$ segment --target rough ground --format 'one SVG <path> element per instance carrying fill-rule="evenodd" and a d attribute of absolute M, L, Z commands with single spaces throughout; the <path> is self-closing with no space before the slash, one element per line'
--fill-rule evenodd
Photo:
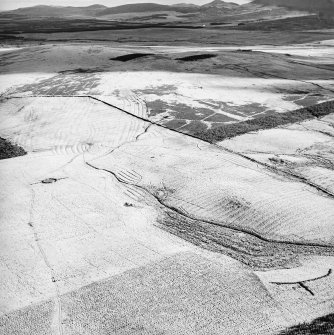
<path fill-rule="evenodd" d="M 281 113 L 334 98 L 331 71 L 308 63 L 298 64 L 288 56 L 281 56 L 267 50 L 256 55 L 238 50 L 210 50 L 218 56 L 196 62 L 183 62 L 175 59 L 208 52 L 208 50 L 160 50 L 149 56 L 122 63 L 109 59 L 132 53 L 152 53 L 152 49 L 59 44 L 8 51 L 2 58 L 0 120 L 0 136 L 22 147 L 28 155 L 0 161 L 1 180 L 0 317 L 0 332 L 6 334 L 259 334 L 275 334 L 301 323 L 309 323 L 333 311 L 334 230 L 333 181 L 333 115 L 244 135 L 212 145 L 192 136 L 200 123 L 212 128 L 215 123 L 238 122 L 268 113 Z M 195 126 L 183 130 L 168 123 L 180 120 Z M 318 54 L 324 65 L 327 55 Z"/>
<path fill-rule="evenodd" d="M 25 155 L 26 153 L 22 148 L 14 144 L 13 144 L 6 140 L 2 138 L 0 138 L 0 159 L 5 159 L 20 156 Z"/>

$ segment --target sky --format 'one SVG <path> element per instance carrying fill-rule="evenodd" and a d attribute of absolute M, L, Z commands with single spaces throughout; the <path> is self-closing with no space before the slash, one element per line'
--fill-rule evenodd
<path fill-rule="evenodd" d="M 211 0 L 0 0 L 0 11 L 10 10 L 22 7 L 28 7 L 38 5 L 43 5 L 66 6 L 88 6 L 94 4 L 101 4 L 110 7 L 131 3 L 138 3 L 142 2 L 146 3 L 150 2 L 154 3 L 167 4 L 184 3 L 186 2 L 200 5 L 213 1 Z M 224 0 L 226 1 L 235 2 L 240 4 L 245 3 L 250 1 L 248 0 Z"/>

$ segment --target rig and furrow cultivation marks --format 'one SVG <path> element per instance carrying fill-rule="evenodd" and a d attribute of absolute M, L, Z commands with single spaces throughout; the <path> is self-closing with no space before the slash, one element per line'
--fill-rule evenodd
<path fill-rule="evenodd" d="M 301 192 L 301 188 L 296 189 L 283 187 L 286 182 L 283 182 L 281 177 L 274 179 L 267 178 L 270 176 L 273 178 L 272 173 L 268 173 L 265 169 L 259 168 L 253 163 L 235 155 L 211 146 L 212 152 L 206 153 L 203 158 L 206 162 L 208 170 L 205 173 L 205 178 L 212 173 L 212 178 L 216 178 L 218 170 L 223 169 L 235 168 L 236 165 L 241 170 L 246 168 L 254 174 L 253 177 L 242 177 L 240 174 L 237 182 L 229 185 L 225 183 L 221 184 L 225 192 L 220 195 L 219 187 L 213 190 L 219 200 L 223 199 L 229 191 L 235 192 L 232 190 L 239 185 L 240 189 L 237 193 L 237 199 L 242 194 L 247 193 L 248 183 L 253 182 L 257 182 L 258 186 L 263 190 L 275 188 L 277 185 L 280 192 L 281 196 L 275 192 L 275 198 L 273 195 L 271 202 L 263 203 L 263 199 L 251 205 L 255 205 L 254 209 L 249 211 L 240 210 L 238 215 L 238 210 L 233 210 L 233 198 L 231 207 L 219 209 L 220 204 L 210 204 L 213 198 L 210 194 L 212 190 L 208 190 L 202 193 L 190 191 L 191 183 L 184 189 L 182 180 L 188 173 L 182 170 L 182 164 L 176 168 L 182 172 L 175 179 L 175 172 L 171 174 L 167 169 L 165 172 L 159 168 L 162 173 L 166 173 L 166 181 L 180 190 L 179 200 L 171 196 L 170 199 L 164 200 L 154 196 L 159 203 L 168 209 L 175 211 L 180 215 L 191 216 L 191 219 L 204 219 L 208 226 L 214 225 L 219 226 L 221 230 L 230 229 L 259 237 L 266 240 L 262 235 L 261 226 L 263 217 L 270 213 L 273 215 L 273 222 L 269 224 L 275 224 L 275 215 L 281 215 L 282 206 L 281 201 L 282 198 L 287 198 L 284 203 L 298 199 L 298 193 Z M 65 105 L 61 106 L 60 114 L 54 117 L 65 116 L 65 120 L 62 124 L 68 122 L 68 129 L 60 133 L 59 137 L 61 141 L 68 142 L 68 138 L 77 138 L 77 133 L 73 137 L 73 132 L 79 131 L 79 139 L 96 140 L 99 142 L 107 142 L 108 147 L 113 142 L 112 148 L 120 148 L 122 145 L 122 154 L 125 155 L 131 154 L 131 149 L 128 153 L 126 144 L 137 140 L 141 134 L 146 132 L 147 126 L 153 123 L 126 111 L 121 111 L 118 107 L 110 112 L 110 107 L 103 109 L 99 103 L 94 103 L 87 109 L 87 100 L 102 101 L 94 97 L 86 98 L 84 102 L 82 97 L 78 97 L 58 98 L 51 98 L 61 100 Z M 161 152 L 155 148 L 150 149 L 150 143 L 144 141 L 151 140 L 151 136 L 146 136 L 145 140 L 134 146 L 135 156 L 130 156 L 128 163 L 133 164 L 132 169 L 143 175 L 144 179 L 140 181 L 140 189 L 149 192 L 148 187 L 149 180 L 142 169 L 141 165 L 149 155 L 160 156 Z M 170 147 L 168 144 L 167 139 L 174 141 L 177 143 L 174 149 L 179 151 L 178 145 L 182 146 L 184 135 L 177 134 L 175 138 L 172 136 L 175 132 L 167 130 L 168 135 L 165 139 L 163 138 L 155 145 L 158 147 L 163 145 L 163 150 L 170 153 Z M 132 178 L 127 174 L 116 170 L 114 165 L 105 169 L 98 168 L 114 175 L 117 180 L 121 183 L 129 184 L 138 183 L 139 179 Z M 186 147 L 194 149 L 194 157 L 190 151 L 184 158 L 195 157 L 191 158 L 196 162 L 197 147 L 185 142 Z M 231 227 L 231 223 L 220 220 L 235 216 L 234 219 L 239 218 L 237 227 Z M 305 205 L 299 207 L 301 214 L 309 202 L 316 199 L 312 193 L 309 193 L 309 198 Z M 269 241 L 269 243 L 278 243 L 298 245 L 298 241 Z M 138 187 L 132 188 L 132 190 L 128 190 L 133 197 L 139 199 L 141 195 L 133 191 Z M 255 234 L 253 231 L 257 220 L 259 220 L 258 228 L 261 233 Z M 71 114 L 67 111 L 72 111 L 75 109 L 75 121 L 71 121 Z M 95 106 L 102 109 L 99 113 L 99 118 L 96 119 Z M 261 212 L 249 222 L 249 216 L 254 216 L 254 210 Z M 82 101 L 85 108 L 81 116 L 79 106 Z M 221 159 L 214 158 L 215 155 L 223 155 L 223 165 Z M 304 218 L 307 219 L 310 213 L 309 209 L 305 214 Z M 72 102 L 68 106 L 64 99 L 68 99 Z M 217 217 L 216 212 L 219 216 L 220 223 L 215 222 Z M 198 197 L 194 198 L 188 196 L 195 193 Z M 91 120 L 95 122 L 92 132 Z M 199 141 L 187 136 L 190 141 Z M 317 210 L 323 210 L 320 206 L 316 205 Z M 147 166 L 150 170 L 151 163 L 147 162 Z M 230 178 L 227 176 L 223 178 L 227 181 Z M 110 116 L 110 124 L 106 121 Z M 310 245 L 315 246 L 316 244 L 310 242 Z M 268 187 L 268 180 L 272 185 Z M 182 151 L 180 151 L 181 159 L 182 161 Z M 137 161 L 142 156 L 143 160 Z M 74 109 L 72 103 L 76 103 Z M 77 148 L 76 153 L 81 151 Z M 90 163 L 89 166 L 97 165 Z M 107 102 L 103 104 L 110 106 Z M 209 173 L 210 169 L 215 171 Z M 78 130 L 78 123 L 81 124 Z M 272 231 L 269 228 L 265 231 Z M 278 224 L 278 228 L 283 228 Z M 66 110 L 67 114 L 62 113 Z M 174 168 L 170 171 L 175 171 L 175 167 Z M 324 205 L 325 210 L 328 206 Z M 184 197 L 186 201 L 181 200 Z M 31 122 L 35 122 L 32 118 Z"/>

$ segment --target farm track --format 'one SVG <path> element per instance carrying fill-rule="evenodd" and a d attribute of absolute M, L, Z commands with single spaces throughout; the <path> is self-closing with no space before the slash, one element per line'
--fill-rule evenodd
<path fill-rule="evenodd" d="M 37 230 L 34 226 L 34 211 L 35 195 L 35 191 L 31 184 L 30 188 L 31 196 L 31 200 L 29 214 L 29 225 L 33 231 L 34 239 L 37 245 L 40 254 L 44 262 L 50 273 L 51 278 L 50 278 L 53 284 L 55 292 L 55 296 L 54 300 L 55 310 L 53 321 L 54 324 L 53 327 L 56 331 L 58 335 L 64 335 L 63 329 L 62 322 L 63 317 L 61 300 L 60 293 L 57 282 L 56 273 L 53 267 L 50 263 L 47 255 L 40 241 L 40 237 Z"/>

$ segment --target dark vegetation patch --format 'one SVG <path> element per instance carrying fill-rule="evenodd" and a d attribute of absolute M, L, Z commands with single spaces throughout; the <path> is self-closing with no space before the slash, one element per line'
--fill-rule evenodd
<path fill-rule="evenodd" d="M 18 94 L 26 92 L 31 92 L 32 95 L 57 95 L 68 96 L 75 95 L 84 90 L 88 87 L 92 90 L 96 88 L 99 83 L 99 79 L 97 78 L 95 73 L 83 74 L 78 73 L 73 75 L 63 76 L 62 74 L 31 84 L 27 84 L 22 86 L 16 87 L 15 93 Z"/>
<path fill-rule="evenodd" d="M 233 124 L 227 124 L 221 127 L 204 131 L 199 131 L 194 134 L 197 137 L 209 142 L 213 143 L 244 134 L 255 131 L 274 128 L 283 125 L 300 122 L 308 119 L 319 118 L 334 112 L 334 100 L 327 102 L 285 113 L 277 113 Z"/>
<path fill-rule="evenodd" d="M 304 323 L 290 328 L 283 331 L 278 334 L 280 335 L 311 335 L 315 334 L 320 335 L 327 335 L 334 334 L 334 314 L 329 314 L 329 315 L 318 318 L 309 323 Z"/>
<path fill-rule="evenodd" d="M 166 110 L 169 106 L 165 101 L 158 99 L 160 100 L 148 101 L 147 100 L 146 104 L 149 110 L 149 116 L 155 116 L 166 112 Z"/>
<path fill-rule="evenodd" d="M 211 22 L 210 25 L 213 26 L 219 26 L 229 24 L 225 22 Z"/>
<path fill-rule="evenodd" d="M 147 57 L 153 55 L 149 53 L 132 53 L 134 54 L 129 54 L 116 57 L 109 59 L 111 60 L 125 62 L 133 60 L 139 58 Z"/>
<path fill-rule="evenodd" d="M 195 33 L 188 23 L 188 29 L 179 29 L 181 25 L 174 23 L 178 27 L 173 29 L 167 24 L 148 31 L 147 29 L 134 29 L 137 27 L 143 28 L 149 22 L 136 23 L 136 25 L 132 22 L 127 23 L 129 29 L 117 29 L 118 24 L 109 20 L 109 26 L 101 27 L 101 29 L 94 29 L 99 25 L 86 25 L 76 30 L 81 33 L 48 35 L 16 35 L 22 37 L 22 41 L 13 39 L 11 43 L 22 43 L 34 41 L 41 43 L 46 41 L 55 42 L 82 41 L 116 41 L 126 43 L 132 43 L 136 42 L 145 43 L 176 44 L 180 43 L 201 44 L 232 44 L 242 48 L 246 45 L 272 44 L 274 40 L 276 45 L 282 45 L 311 42 L 328 39 L 331 39 L 333 34 L 326 30 L 306 33 L 302 31 L 293 32 L 287 31 L 259 32 L 255 34 L 252 32 L 246 32 L 242 30 L 235 30 L 235 27 L 226 26 L 216 27 L 218 29 L 206 28 L 202 26 Z M 15 35 L 8 34 L 8 39 L 1 31 L 6 30 L 9 34 L 10 30 L 14 30 L 21 34 L 31 27 L 28 25 L 21 30 L 15 28 L 17 23 L 21 25 L 21 20 L 10 20 L 15 26 L 4 25 L 0 20 L 0 32 L 8 42 L 11 41 L 10 37 Z M 67 22 L 63 26 L 59 26 L 59 32 L 68 27 Z M 53 29 L 49 21 L 45 29 Z M 40 30 L 43 32 L 44 22 Z M 185 55 L 177 55 L 174 57 L 180 57 Z M 202 53 L 215 53 L 202 51 Z M 127 22 L 123 22 L 124 26 Z M 330 65 L 328 63 L 328 70 Z"/>
<path fill-rule="evenodd" d="M 0 34 L 0 41 L 15 40 L 23 40 L 24 38 L 24 37 L 8 34 Z"/>
<path fill-rule="evenodd" d="M 29 306 L 0 316 L 0 326 L 1 334 L 14 334 L 29 335 L 27 334 L 41 335 L 50 334 L 50 330 L 52 326 L 53 317 L 54 311 L 55 306 L 53 300 L 48 300 L 48 301 Z"/>
<path fill-rule="evenodd" d="M 241 198 L 235 197 L 237 196 L 232 196 L 232 197 L 225 199 L 222 202 L 222 206 L 226 207 L 228 209 L 236 210 L 241 209 L 246 210 L 250 208 L 250 203 L 245 200 Z"/>
<path fill-rule="evenodd" d="M 258 31 L 256 30 L 269 31 L 297 31 L 310 30 L 329 29 L 334 28 L 334 20 L 328 19 L 321 19 L 316 15 L 312 15 L 308 16 L 296 17 L 290 18 L 280 19 L 268 21 L 255 22 L 245 23 L 239 23 L 236 29 L 241 30 L 251 30 Z"/>
<path fill-rule="evenodd" d="M 295 100 L 294 103 L 301 107 L 305 107 L 316 104 L 317 103 L 319 99 L 317 97 L 311 96 L 306 96 L 301 99 Z"/>
<path fill-rule="evenodd" d="M 254 0 L 254 3 L 262 5 L 269 6 L 276 5 L 274 6 L 284 7 L 293 10 L 313 12 L 319 13 L 319 17 L 325 16 L 329 16 L 327 17 L 333 16 L 334 12 L 334 4 L 332 0 L 315 0 L 317 1 L 311 0 Z"/>
<path fill-rule="evenodd" d="M 149 101 L 146 103 L 149 110 L 149 115 L 152 116 L 158 115 L 167 112 L 171 115 L 176 119 L 191 120 L 200 120 L 209 116 L 214 113 L 212 110 L 207 108 L 193 107 L 183 103 L 169 103 L 165 101 L 158 99 L 159 100 Z"/>
<path fill-rule="evenodd" d="M 323 95 L 319 93 L 314 93 L 312 94 L 311 95 L 311 96 L 318 97 L 323 97 Z"/>
<path fill-rule="evenodd" d="M 226 123 L 224 122 L 210 122 L 211 127 L 212 129 L 220 127 L 224 125 Z"/>
<path fill-rule="evenodd" d="M 196 13 L 190 13 L 186 14 L 182 14 L 176 16 L 179 18 L 197 18 L 198 16 L 198 14 Z"/>
<path fill-rule="evenodd" d="M 176 60 L 185 61 L 185 62 L 190 61 L 188 62 L 194 61 L 206 59 L 213 58 L 217 56 L 218 55 L 212 54 L 201 54 L 199 55 L 195 55 L 187 56 L 179 58 L 176 58 Z"/>
<path fill-rule="evenodd" d="M 5 139 L 1 138 L 0 139 L 0 159 L 6 159 L 21 156 L 26 155 L 27 153 L 24 149 L 16 145 L 11 143 Z"/>
<path fill-rule="evenodd" d="M 299 90 L 291 90 L 287 89 L 285 90 L 280 90 L 280 92 L 292 95 L 305 95 L 309 94 L 309 91 Z"/>
<path fill-rule="evenodd" d="M 164 124 L 167 128 L 172 129 L 177 129 L 187 124 L 186 120 L 184 120 L 174 119 L 169 121 Z"/>
<path fill-rule="evenodd" d="M 235 51 L 239 52 L 252 52 L 252 50 L 250 49 L 239 49 Z"/>
<path fill-rule="evenodd" d="M 75 32 L 107 30 L 125 30 L 157 28 L 203 29 L 203 25 L 183 24 L 175 23 L 171 24 L 167 22 L 154 23 L 146 22 L 120 22 L 95 19 L 53 18 L 50 21 L 50 18 L 32 18 L 15 15 L 13 14 L 10 19 L 6 20 L 0 19 L 0 32 L 1 36 L 25 33 L 46 33 L 69 32 Z"/>
<path fill-rule="evenodd" d="M 167 19 L 168 15 L 166 14 L 155 14 L 153 15 L 140 17 L 136 17 L 131 20 L 135 21 L 147 21 L 157 19 Z"/>
<path fill-rule="evenodd" d="M 200 121 L 191 121 L 190 123 L 182 128 L 182 132 L 183 132 L 187 133 L 192 134 L 200 132 L 204 132 L 208 131 L 208 127 L 204 122 Z"/>
<path fill-rule="evenodd" d="M 251 103 L 244 105 L 236 106 L 229 106 L 228 104 L 224 103 L 223 105 L 222 103 L 223 109 L 223 110 L 232 114 L 232 115 L 249 116 L 261 114 L 266 114 L 272 110 L 269 109 L 265 106 L 259 103 Z"/>
<path fill-rule="evenodd" d="M 161 228 L 194 244 L 202 248 L 215 252 L 224 254 L 236 259 L 254 269 L 266 269 L 283 268 L 295 261 L 299 257 L 303 255 L 333 255 L 333 250 L 329 247 L 324 247 L 297 245 L 267 240 L 259 235 L 250 231 L 249 232 L 207 221 L 207 222 L 198 220 L 188 217 L 186 213 L 177 213 L 171 210 L 167 210 L 164 216 L 158 219 Z M 229 199 L 229 205 L 233 208 L 248 207 L 248 204 L 240 200 L 236 201 Z M 294 333 L 284 333 L 284 335 L 291 335 Z M 240 233 L 244 234 L 240 239 Z M 307 334 L 316 334 L 314 333 L 304 333 Z M 301 335 L 302 333 L 295 333 Z"/>
<path fill-rule="evenodd" d="M 166 5 L 151 3 L 138 3 L 133 4 L 129 4 L 113 7 L 107 8 L 99 12 L 97 16 L 101 16 L 113 14 L 136 13 L 147 12 L 170 12 L 170 11 L 174 12 L 185 13 L 185 14 L 190 13 L 195 13 L 199 12 L 199 9 L 195 7 Z"/>
<path fill-rule="evenodd" d="M 60 71 L 57 73 L 62 74 L 74 74 L 87 73 L 91 73 L 102 72 L 102 70 L 97 68 L 78 68 L 76 69 Z"/>
<path fill-rule="evenodd" d="M 173 110 L 169 113 L 176 118 L 180 119 L 191 120 L 201 120 L 213 114 L 212 110 L 206 108 L 194 107 L 189 106 L 183 103 L 177 103 L 179 104 L 174 104 L 170 105 L 169 109 Z"/>
<path fill-rule="evenodd" d="M 245 116 L 249 116 L 261 114 L 267 114 L 272 111 L 270 110 L 265 106 L 259 103 L 251 103 L 243 105 L 236 106 L 230 105 L 226 102 L 220 101 L 218 106 L 217 107 L 217 102 L 212 104 L 206 102 L 207 106 L 211 106 L 214 108 L 218 108 L 218 107 L 223 111 L 228 113 L 232 115 L 230 117 L 223 114 L 221 114 L 222 116 L 221 117 L 217 115 L 218 116 L 214 118 L 216 119 L 208 118 L 208 121 L 216 121 L 221 122 L 224 118 L 226 122 L 233 121 L 237 121 L 237 118 L 233 118 L 233 115 L 245 117 Z"/>
<path fill-rule="evenodd" d="M 222 123 L 229 122 L 234 122 L 237 120 L 223 114 L 216 113 L 211 116 L 207 118 L 206 117 L 206 121 L 211 122 L 224 122 Z"/>
<path fill-rule="evenodd" d="M 175 85 L 170 85 L 164 84 L 166 85 L 155 86 L 157 87 L 143 89 L 139 90 L 134 90 L 134 93 L 142 95 L 143 94 L 152 94 L 161 96 L 167 94 L 169 94 L 176 91 L 177 90 L 177 86 Z M 162 101 L 160 100 L 159 100 L 157 101 Z"/>

